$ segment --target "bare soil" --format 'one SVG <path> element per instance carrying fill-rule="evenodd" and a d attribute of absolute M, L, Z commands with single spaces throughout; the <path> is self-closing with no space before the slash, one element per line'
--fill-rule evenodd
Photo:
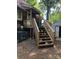
<path fill-rule="evenodd" d="M 38 48 L 35 43 L 35 40 L 33 39 L 28 39 L 26 40 L 21 42 L 17 44 L 17 59 L 56 59 L 55 57 L 55 53 L 57 51 L 53 48 L 55 47 L 50 47 L 42 48 Z M 59 42 L 59 44 L 60 44 L 60 43 Z"/>

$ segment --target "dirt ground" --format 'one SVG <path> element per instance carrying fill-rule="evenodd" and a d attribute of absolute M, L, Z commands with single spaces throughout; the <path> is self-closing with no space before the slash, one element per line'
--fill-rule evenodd
<path fill-rule="evenodd" d="M 35 43 L 34 39 L 28 39 L 26 40 L 21 42 L 17 44 L 17 59 L 56 59 L 55 56 L 55 52 L 56 52 L 54 48 L 53 47 L 41 48 L 40 49 L 38 48 L 37 47 Z M 60 45 L 60 44 L 59 43 L 59 45 Z"/>

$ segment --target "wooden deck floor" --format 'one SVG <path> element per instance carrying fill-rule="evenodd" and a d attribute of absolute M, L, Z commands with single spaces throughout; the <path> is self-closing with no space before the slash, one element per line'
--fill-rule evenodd
<path fill-rule="evenodd" d="M 35 43 L 34 39 L 28 39 L 26 40 L 21 42 L 17 44 L 17 59 L 56 59 L 55 56 L 55 52 L 56 52 L 54 48 L 53 47 L 45 48 L 39 48 L 41 49 L 37 48 L 37 45 L 36 47 Z"/>

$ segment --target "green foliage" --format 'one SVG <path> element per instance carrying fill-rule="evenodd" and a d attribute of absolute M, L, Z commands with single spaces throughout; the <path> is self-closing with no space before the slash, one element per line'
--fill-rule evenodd
<path fill-rule="evenodd" d="M 32 7 L 38 8 L 36 9 L 40 10 L 39 5 L 40 4 L 36 4 Z"/>
<path fill-rule="evenodd" d="M 41 9 L 40 8 L 40 4 L 35 4 L 34 7 L 40 11 L 40 16 L 43 16 L 43 13 Z"/>
<path fill-rule="evenodd" d="M 38 2 L 35 0 L 26 0 L 26 2 L 33 6 Z"/>
<path fill-rule="evenodd" d="M 27 4 L 28 3 L 35 8 L 41 13 L 42 16 L 43 14 L 40 8 L 40 4 L 36 2 L 38 1 L 36 0 L 26 0 Z"/>
<path fill-rule="evenodd" d="M 46 7 L 43 2 L 39 2 L 39 7 L 43 13 L 45 12 L 47 8 Z"/>
<path fill-rule="evenodd" d="M 51 7 L 49 8 L 54 7 L 56 6 L 56 5 L 60 0 L 42 0 L 42 1 L 46 7 Z"/>
<path fill-rule="evenodd" d="M 50 23 L 54 23 L 58 21 L 59 20 L 61 20 L 61 13 L 59 12 L 55 12 L 51 14 L 50 13 L 49 21 Z"/>
<path fill-rule="evenodd" d="M 47 14 L 46 18 L 47 16 L 47 20 L 48 18 L 49 20 L 50 10 L 52 7 L 55 8 L 58 2 L 59 4 L 60 0 L 41 0 L 41 1 L 44 5 L 46 7 L 47 11 L 46 16 Z M 43 10 L 43 9 L 42 8 L 42 10 Z"/>
<path fill-rule="evenodd" d="M 26 2 L 33 6 L 35 8 L 38 10 L 42 13 L 39 15 L 44 16 L 44 14 L 47 9 L 48 12 L 46 13 L 47 16 L 47 13 L 48 13 L 48 18 L 50 23 L 55 22 L 61 19 L 61 13 L 60 12 L 54 12 L 54 13 L 50 14 L 50 10 L 51 8 L 56 8 L 57 7 L 57 3 L 60 3 L 60 0 L 40 0 L 40 2 L 39 3 L 37 3 L 37 0 L 26 0 Z M 59 7 L 60 8 L 60 7 Z M 57 9 L 58 10 L 58 9 Z M 48 10 L 49 10 L 49 11 Z M 50 16 L 50 17 L 49 17 Z"/>

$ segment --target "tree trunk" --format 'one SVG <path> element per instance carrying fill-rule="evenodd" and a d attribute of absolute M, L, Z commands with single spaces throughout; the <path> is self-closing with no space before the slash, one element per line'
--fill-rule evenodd
<path fill-rule="evenodd" d="M 46 20 L 50 19 L 49 18 L 50 7 L 47 7 L 47 9 Z"/>

